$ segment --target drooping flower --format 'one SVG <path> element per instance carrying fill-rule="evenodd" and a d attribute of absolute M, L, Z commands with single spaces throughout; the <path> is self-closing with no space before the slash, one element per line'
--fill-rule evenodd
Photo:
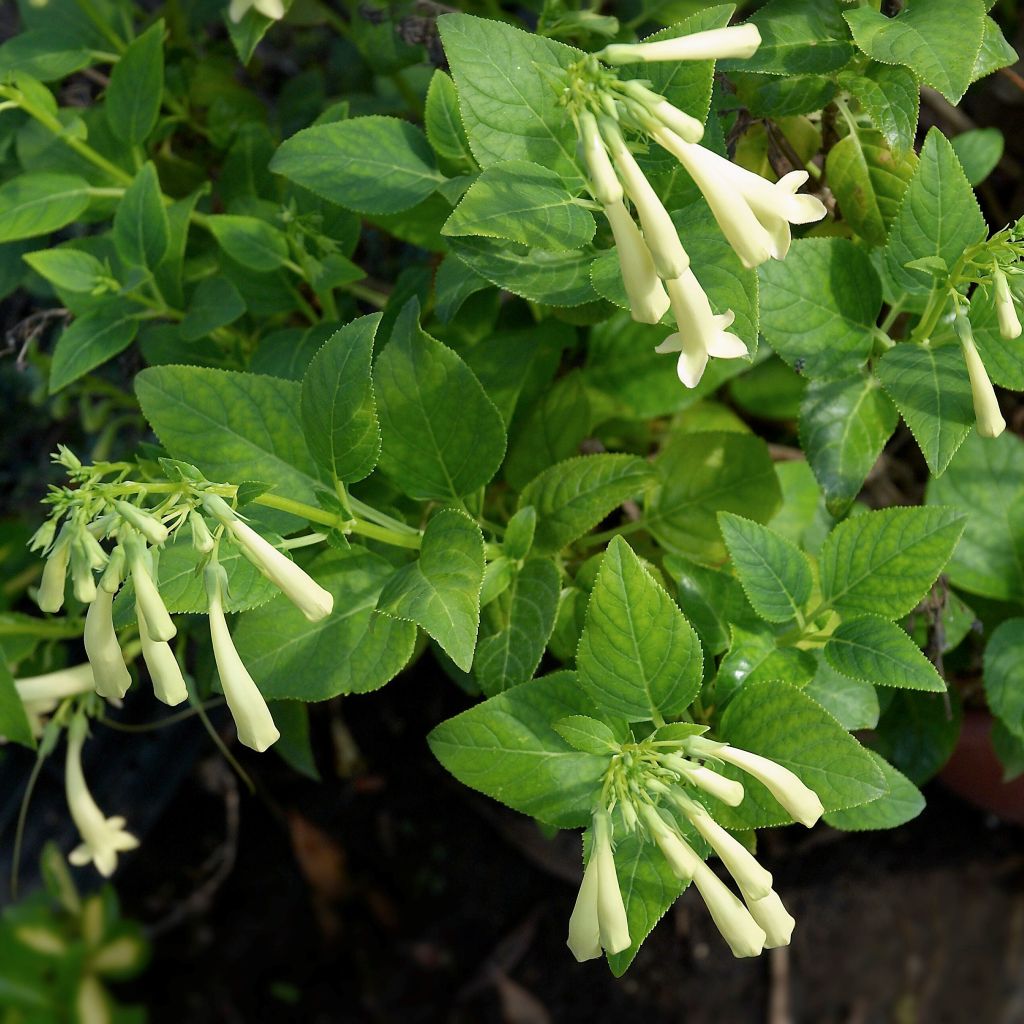
<path fill-rule="evenodd" d="M 135 590 L 136 603 L 144 613 L 150 636 L 155 640 L 166 642 L 174 638 L 177 631 L 160 595 L 153 578 L 153 559 L 139 535 L 131 533 L 122 541 Z"/>
<path fill-rule="evenodd" d="M 187 688 L 181 669 L 168 642 L 155 640 L 151 635 L 145 614 L 141 606 L 137 603 L 136 608 L 137 621 L 143 658 L 152 681 L 155 696 L 162 702 L 170 706 L 175 706 L 186 700 L 188 695 Z"/>
<path fill-rule="evenodd" d="M 282 0 L 230 0 L 228 12 L 230 20 L 235 23 L 239 23 L 251 8 L 263 16 L 273 20 L 278 20 L 284 17 L 285 11 Z"/>
<path fill-rule="evenodd" d="M 689 259 L 680 241 L 678 232 L 663 204 L 628 148 L 617 123 L 612 118 L 602 117 L 600 121 L 601 134 L 607 143 L 613 163 L 621 176 L 625 189 L 637 212 L 645 242 L 660 277 L 666 280 L 677 278 L 689 268 Z"/>
<path fill-rule="evenodd" d="M 773 889 L 768 895 L 760 899 L 752 899 L 744 892 L 744 898 L 748 911 L 766 935 L 764 948 L 775 948 L 789 945 L 796 922 L 786 909 L 777 893 Z"/>
<path fill-rule="evenodd" d="M 86 615 L 83 640 L 95 683 L 96 692 L 108 699 L 122 699 L 131 685 L 131 677 L 126 666 L 113 624 L 112 607 L 114 595 L 102 586 L 97 588 L 95 599 L 90 604 Z"/>
<path fill-rule="evenodd" d="M 215 660 L 225 698 L 235 721 L 240 742 L 260 753 L 276 742 L 280 735 L 264 698 L 242 662 L 233 643 L 226 621 L 223 605 L 223 569 L 215 562 L 205 569 L 205 580 L 208 599 L 208 613 Z"/>
<path fill-rule="evenodd" d="M 168 529 L 161 521 L 148 511 L 123 500 L 114 501 L 114 506 L 119 515 L 142 534 L 150 544 L 159 546 L 165 543 L 169 535 Z"/>
<path fill-rule="evenodd" d="M 71 549 L 74 533 L 70 524 L 66 522 L 62 527 L 47 556 L 37 594 L 37 603 L 42 612 L 57 613 L 63 605 L 67 572 L 71 556 Z"/>
<path fill-rule="evenodd" d="M 1001 336 L 1005 340 L 1014 340 L 1022 335 L 1022 327 L 1015 306 L 1015 299 L 1011 291 L 1005 274 L 1000 268 L 996 267 L 993 274 L 996 312 Z"/>
<path fill-rule="evenodd" d="M 976 419 L 976 428 L 981 437 L 994 438 L 1000 436 L 1005 429 L 1006 424 L 1000 410 L 997 397 L 986 369 L 975 344 L 970 323 L 964 311 L 958 308 L 956 313 L 955 328 L 960 340 L 969 376 Z"/>
<path fill-rule="evenodd" d="M 814 196 L 796 193 L 796 189 L 808 179 L 807 171 L 792 171 L 774 184 L 701 146 L 687 142 L 667 127 L 655 127 L 652 133 L 655 140 L 678 159 L 701 191 L 726 238 L 746 267 L 753 268 L 771 258 L 782 259 L 788 251 L 791 239 L 790 224 L 810 223 L 821 219 L 827 212 L 823 204 Z"/>
<path fill-rule="evenodd" d="M 603 205 L 621 202 L 623 198 L 623 188 L 613 166 L 600 132 L 595 116 L 589 111 L 583 110 L 578 115 L 581 154 L 588 173 L 590 191 L 596 200 Z"/>
<path fill-rule="evenodd" d="M 670 306 L 670 298 L 656 270 L 652 257 L 640 232 L 622 201 L 604 205 L 604 213 L 611 227 L 616 246 L 621 272 L 633 319 L 642 323 L 657 324 Z"/>
<path fill-rule="evenodd" d="M 624 905 L 616 874 L 611 843 L 611 824 L 609 814 L 602 809 L 594 814 L 592 851 L 569 923 L 568 946 L 579 962 L 599 957 L 603 949 L 612 954 L 626 950 L 631 944 Z"/>
<path fill-rule="evenodd" d="M 665 758 L 666 764 L 684 780 L 715 797 L 730 806 L 738 806 L 744 798 L 744 788 L 738 781 L 730 779 L 704 766 L 677 755 Z"/>
<path fill-rule="evenodd" d="M 88 662 L 36 676 L 15 679 L 15 688 L 28 718 L 33 735 L 38 736 L 42 733 L 43 717 L 53 712 L 63 699 L 92 691 L 95 687 L 92 666 Z"/>
<path fill-rule="evenodd" d="M 700 142 L 704 134 L 704 126 L 699 120 L 680 110 L 659 94 L 652 91 L 639 81 L 633 80 L 619 84 L 622 93 L 634 101 L 639 107 L 632 107 L 633 111 L 645 126 L 653 119 L 671 130 L 688 142 L 695 143 Z"/>
<path fill-rule="evenodd" d="M 215 495 L 209 495 L 204 498 L 204 504 L 210 514 L 227 528 L 247 558 L 292 601 L 309 621 L 316 622 L 328 616 L 333 609 L 333 596 L 318 584 L 299 566 L 239 518 L 223 499 Z"/>
<path fill-rule="evenodd" d="M 659 353 L 680 353 L 677 362 L 677 373 L 684 386 L 694 389 L 700 381 L 710 356 L 722 358 L 735 358 L 747 356 L 747 349 L 741 339 L 726 330 L 734 322 L 734 313 L 730 310 L 720 315 L 713 314 L 708 297 L 692 272 L 688 269 L 682 276 L 666 283 L 678 329 L 654 350 Z"/>
<path fill-rule="evenodd" d="M 116 870 L 118 854 L 136 848 L 139 844 L 137 839 L 125 830 L 125 818 L 116 816 L 107 819 L 95 802 L 87 787 L 82 768 L 81 755 L 87 732 L 87 720 L 79 714 L 72 721 L 68 731 L 65 771 L 66 798 L 71 815 L 83 842 L 68 855 L 70 863 L 79 867 L 91 862 L 103 876 L 108 877 Z"/>
<path fill-rule="evenodd" d="M 732 58 L 747 59 L 755 53 L 761 42 L 760 32 L 755 24 L 748 24 L 708 30 L 674 38 L 635 44 L 611 44 L 598 54 L 599 58 L 608 64 L 617 65 L 647 62 L 699 60 L 710 60 Z"/>
<path fill-rule="evenodd" d="M 736 766 L 762 783 L 793 818 L 807 827 L 813 826 L 825 811 L 817 795 L 790 770 L 766 757 L 722 743 L 696 736 L 686 739 L 686 746 L 690 754 L 703 758 L 713 757 Z"/>

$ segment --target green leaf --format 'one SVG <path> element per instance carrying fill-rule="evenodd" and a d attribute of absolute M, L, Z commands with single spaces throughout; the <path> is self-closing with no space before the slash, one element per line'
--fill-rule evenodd
<path fill-rule="evenodd" d="M 108 271 L 97 258 L 86 252 L 66 247 L 24 253 L 21 258 L 36 272 L 59 288 L 74 293 L 84 293 L 93 291 L 97 286 L 101 277 L 109 276 Z"/>
<path fill-rule="evenodd" d="M 339 205 L 360 213 L 384 215 L 408 210 L 427 198 L 445 178 L 437 169 L 433 152 L 421 130 L 407 121 L 374 115 L 320 125 L 300 131 L 281 145 L 270 164 L 271 170 Z"/>
<path fill-rule="evenodd" d="M 917 170 L 908 187 L 890 231 L 885 253 L 887 270 L 896 288 L 911 294 L 926 294 L 932 289 L 931 273 L 906 268 L 906 264 L 923 257 L 938 257 L 951 269 L 965 249 L 986 236 L 987 229 L 973 192 L 950 143 L 937 128 L 931 128 L 921 152 Z"/>
<path fill-rule="evenodd" d="M 858 371 L 871 353 L 875 336 L 875 323 L 882 304 L 881 284 L 865 252 L 843 238 L 815 238 L 795 241 L 785 261 L 773 261 L 760 267 L 762 332 L 777 353 L 792 366 L 796 366 L 810 378 L 843 379 Z"/>
<path fill-rule="evenodd" d="M 654 720 L 683 713 L 698 693 L 702 676 L 702 653 L 697 636 L 669 595 L 652 577 L 623 538 L 615 536 L 605 552 L 587 609 L 586 622 L 577 653 L 577 668 L 580 682 L 601 710 L 632 720 Z"/>
<path fill-rule="evenodd" d="M 1000 26 L 990 17 L 985 17 L 982 44 L 971 73 L 972 82 L 984 77 L 1002 68 L 1016 63 L 1019 59 L 1016 49 L 1004 36 Z"/>
<path fill-rule="evenodd" d="M 981 0 L 911 0 L 896 17 L 890 18 L 868 7 L 861 7 L 844 13 L 858 47 L 871 58 L 882 63 L 904 65 L 954 104 L 959 102 L 970 83 L 975 62 L 981 48 L 984 29 L 985 7 Z"/>
<path fill-rule="evenodd" d="M 875 127 L 885 138 L 894 155 L 900 157 L 909 152 L 913 146 L 917 125 L 920 100 L 920 85 L 913 72 L 903 67 L 871 62 L 863 71 L 844 71 L 837 77 L 840 87 L 852 93 L 869 115 Z"/>
<path fill-rule="evenodd" d="M 599 755 L 606 755 L 619 749 L 619 744 L 611 728 L 603 722 L 583 715 L 573 715 L 554 723 L 554 730 L 575 749 L 581 752 Z"/>
<path fill-rule="evenodd" d="M 995 168 L 1002 156 L 1004 149 L 1004 135 L 998 128 L 985 128 L 966 131 L 956 136 L 951 140 L 951 144 L 968 180 L 972 186 L 976 186 L 986 179 Z"/>
<path fill-rule="evenodd" d="M 761 438 L 732 432 L 716 431 L 673 435 L 654 461 L 658 483 L 649 490 L 645 504 L 645 520 L 648 530 L 669 550 L 703 564 L 715 564 L 727 558 L 717 518 L 718 511 L 730 511 L 760 522 L 769 520 L 781 502 L 781 492 L 767 445 Z"/>
<path fill-rule="evenodd" d="M 142 371 L 135 379 L 136 393 L 146 419 L 171 456 L 197 466 L 211 481 L 254 479 L 273 482 L 275 493 L 309 503 L 315 501 L 316 469 L 305 442 L 300 415 L 301 386 L 296 382 L 254 374 L 187 366 L 157 366 Z M 253 508 L 252 515 L 265 525 L 283 532 L 295 528 L 296 519 L 288 514 Z"/>
<path fill-rule="evenodd" d="M 395 570 L 385 559 L 353 544 L 347 551 L 332 551 L 321 556 L 307 567 L 312 575 L 334 596 L 334 609 L 329 617 L 311 624 L 293 604 L 282 596 L 262 607 L 241 616 L 233 638 L 242 659 L 266 698 L 320 701 L 345 693 L 364 693 L 380 688 L 397 674 L 411 657 L 417 632 L 413 624 L 380 614 L 374 609 L 382 587 Z"/>
<path fill-rule="evenodd" d="M 302 380 L 301 413 L 306 442 L 314 459 L 335 478 L 349 484 L 369 476 L 376 464 L 381 444 L 371 372 L 374 339 L 382 314 L 377 313 L 359 318 L 333 334 L 312 359 Z"/>
<path fill-rule="evenodd" d="M 262 273 L 268 273 L 277 269 L 287 261 L 289 254 L 287 239 L 283 233 L 266 222 L 253 216 L 218 215 L 206 217 L 203 222 L 213 235 L 222 249 L 233 259 L 246 268 Z"/>
<path fill-rule="evenodd" d="M 892 763 L 914 783 L 921 784 L 937 772 L 948 759 L 954 750 L 960 730 L 962 710 L 955 688 L 946 695 L 902 690 L 895 691 L 874 734 L 874 745 L 882 756 Z"/>
<path fill-rule="evenodd" d="M 651 469 L 644 459 L 630 455 L 601 453 L 560 462 L 541 473 L 524 488 L 519 499 L 519 508 L 533 505 L 538 516 L 532 551 L 538 555 L 554 554 L 589 531 L 614 509 L 640 492 L 651 478 Z"/>
<path fill-rule="evenodd" d="M 826 163 L 826 173 L 843 218 L 855 232 L 872 245 L 881 246 L 885 244 L 890 226 L 896 215 L 902 198 L 917 166 L 916 155 L 908 149 L 901 158 L 894 157 L 881 133 L 866 130 L 851 132 L 830 150 Z"/>
<path fill-rule="evenodd" d="M 77 318 L 62 332 L 57 341 L 50 370 L 49 391 L 53 394 L 118 354 L 131 344 L 138 330 L 139 323 L 133 309 L 119 300 L 111 300 L 83 316 Z"/>
<path fill-rule="evenodd" d="M 975 422 L 974 409 L 968 376 L 959 345 L 949 345 L 937 348 L 909 343 L 897 345 L 885 353 L 875 367 L 878 378 L 899 410 L 921 449 L 930 470 L 936 477 L 943 473 Z"/>
<path fill-rule="evenodd" d="M 418 559 L 402 568 L 385 584 L 377 604 L 378 610 L 390 616 L 415 622 L 432 637 L 459 668 L 468 673 L 472 665 L 479 627 L 480 609 L 479 601 L 484 569 L 484 545 L 479 526 L 465 514 L 453 509 L 442 509 L 430 519 L 424 532 Z"/>
<path fill-rule="evenodd" d="M 451 238 L 449 243 L 452 253 L 472 270 L 492 284 L 529 300 L 550 305 L 572 307 L 595 301 L 599 298 L 591 282 L 590 271 L 594 255 L 593 250 L 554 251 L 475 236 Z"/>
<path fill-rule="evenodd" d="M 844 831 L 859 831 L 895 828 L 917 817 L 925 808 L 925 797 L 912 782 L 875 752 L 869 752 L 882 773 L 887 792 L 876 799 L 858 807 L 832 812 L 824 816 L 824 821 L 832 827 Z"/>
<path fill-rule="evenodd" d="M 607 955 L 607 960 L 614 977 L 621 977 L 630 965 L 644 940 L 686 887 L 675 875 L 657 846 L 636 832 L 617 838 L 614 853 L 617 880 L 623 897 L 631 942 L 630 947 L 620 953 Z"/>
<path fill-rule="evenodd" d="M 724 540 L 738 577 L 753 608 L 763 618 L 772 622 L 787 622 L 800 615 L 810 596 L 813 584 L 812 570 L 808 559 L 796 545 L 758 523 L 727 512 L 721 512 L 718 517 Z"/>
<path fill-rule="evenodd" d="M 164 67 L 163 41 L 165 28 L 163 20 L 159 20 L 134 40 L 120 57 L 112 69 L 106 94 L 105 113 L 112 133 L 123 143 L 133 146 L 143 143 L 155 128 L 159 114 L 163 91 Z"/>
<path fill-rule="evenodd" d="M 799 429 L 800 443 L 815 477 L 823 490 L 828 511 L 834 516 L 841 516 L 848 510 L 897 425 L 898 415 L 892 403 L 873 377 L 862 373 L 836 382 L 811 382 L 800 410 Z"/>
<path fill-rule="evenodd" d="M 874 687 L 869 683 L 843 675 L 836 671 L 822 658 L 819 662 L 814 678 L 803 687 L 805 693 L 820 704 L 847 730 L 873 729 L 879 723 L 880 705 L 878 695 Z"/>
<path fill-rule="evenodd" d="M 972 434 L 943 478 L 928 482 L 927 503 L 951 506 L 966 516 L 965 532 L 950 561 L 947 572 L 954 585 L 970 592 L 998 600 L 1020 602 L 1024 599 L 1024 510 L 1021 505 L 1021 487 L 1024 480 L 1024 445 L 1020 438 L 1008 432 L 995 439 L 985 439 Z"/>
<path fill-rule="evenodd" d="M 756 628 L 758 621 L 738 580 L 728 572 L 710 569 L 671 554 L 664 558 L 663 568 L 676 583 L 676 599 L 682 610 L 699 634 L 704 650 L 711 655 L 720 654 L 730 646 L 730 626 L 736 624 L 749 629 Z"/>
<path fill-rule="evenodd" d="M 762 41 L 755 54 L 750 58 L 719 61 L 719 69 L 787 75 L 822 73 L 838 69 L 849 61 L 854 51 L 847 29 L 841 18 L 838 6 L 830 0 L 771 0 L 747 21 L 759 27 Z"/>
<path fill-rule="evenodd" d="M 442 70 L 438 69 L 433 74 L 426 96 L 424 112 L 424 126 L 428 140 L 438 157 L 453 171 L 461 174 L 472 172 L 476 166 L 459 110 L 457 90 L 451 78 Z"/>
<path fill-rule="evenodd" d="M 167 252 L 170 240 L 170 228 L 155 167 L 152 162 L 147 162 L 137 174 L 118 205 L 113 222 L 113 236 L 118 255 L 126 268 L 140 267 L 154 271 Z"/>
<path fill-rule="evenodd" d="M 871 614 L 845 620 L 839 625 L 824 647 L 824 655 L 833 669 L 851 677 L 861 679 L 874 685 L 945 693 L 946 684 L 935 668 L 912 639 L 897 625 L 880 616 Z"/>
<path fill-rule="evenodd" d="M 569 717 L 594 711 L 589 698 L 581 688 L 574 673 L 563 671 L 513 688 L 486 701 L 437 726 L 428 736 L 429 747 L 444 767 L 462 783 L 517 810 L 558 827 L 575 828 L 589 823 L 608 758 L 575 751 L 555 730 L 553 724 Z"/>
<path fill-rule="evenodd" d="M 485 695 L 490 696 L 529 680 L 537 669 L 554 626 L 560 591 L 560 575 L 554 563 L 548 559 L 535 558 L 527 561 L 517 573 L 507 591 L 485 611 L 473 665 L 473 674 Z M 502 612 L 497 629 L 490 625 L 496 604 Z"/>
<path fill-rule="evenodd" d="M 482 168 L 505 160 L 528 160 L 550 169 L 569 181 L 578 182 L 580 178 L 575 156 L 576 138 L 574 128 L 552 85 L 551 74 L 558 75 L 581 57 L 578 50 L 503 23 L 460 13 L 441 16 L 437 24 L 457 89 L 463 121 L 475 159 Z"/>
<path fill-rule="evenodd" d="M 191 297 L 185 315 L 180 325 L 180 334 L 184 341 L 197 341 L 221 327 L 234 322 L 246 312 L 245 301 L 230 279 L 218 275 L 201 281 Z"/>
<path fill-rule="evenodd" d="M 489 287 L 490 283 L 453 255 L 449 254 L 440 263 L 434 280 L 435 298 L 435 312 L 439 320 L 445 324 L 450 324 L 465 302 L 473 295 Z"/>
<path fill-rule="evenodd" d="M 59 31 L 51 33 L 45 30 L 27 30 L 13 36 L 0 46 L 0 80 L 26 75 L 43 82 L 57 82 L 90 65 L 93 59 L 88 49 L 77 45 Z"/>
<path fill-rule="evenodd" d="M 254 8 L 249 8 L 238 23 L 232 21 L 225 10 L 224 21 L 230 38 L 242 65 L 248 65 L 257 47 L 269 29 L 277 24 L 277 20 L 265 16 Z M 289 8 L 294 0 L 283 0 L 285 11 Z"/>
<path fill-rule="evenodd" d="M 776 635 L 759 621 L 752 630 L 733 624 L 731 628 L 731 640 L 729 650 L 720 661 L 712 688 L 714 704 L 721 709 L 743 688 L 755 682 L 783 679 L 795 686 L 801 686 L 812 679 L 817 668 L 813 654 L 793 647 L 779 647 Z"/>
<path fill-rule="evenodd" d="M 760 754 L 790 769 L 817 794 L 827 812 L 866 804 L 885 793 L 884 777 L 871 756 L 838 722 L 810 697 L 788 683 L 775 680 L 748 684 L 734 699 L 723 714 L 716 736 L 736 747 Z M 725 828 L 744 829 L 787 823 L 792 819 L 762 784 L 729 764 L 715 769 L 742 782 L 745 790 L 744 801 L 734 809 L 710 798 L 705 798 L 717 819 Z"/>
<path fill-rule="evenodd" d="M 908 614 L 927 592 L 948 561 L 964 529 L 965 518 L 952 508 L 936 507 L 895 507 L 859 515 L 840 523 L 829 535 L 822 549 L 819 560 L 823 599 L 834 609 L 844 615 L 874 614 L 894 618 Z"/>
<path fill-rule="evenodd" d="M 90 204 L 90 186 L 87 181 L 74 175 L 37 172 L 14 177 L 0 187 L 0 243 L 47 235 L 77 220 Z"/>
<path fill-rule="evenodd" d="M 418 305 L 411 299 L 395 323 L 390 342 L 381 353 L 374 369 L 374 382 L 382 440 L 379 466 L 408 496 L 422 500 L 459 498 L 489 483 L 504 457 L 506 440 L 503 419 L 466 363 L 454 352 L 425 333 L 418 324 Z"/>
<path fill-rule="evenodd" d="M 321 781 L 311 744 L 308 708 L 303 703 L 296 701 L 275 701 L 270 704 L 271 714 L 280 733 L 280 738 L 274 745 L 274 751 L 295 771 L 317 782 Z"/>
<path fill-rule="evenodd" d="M 554 250 L 578 249 L 592 240 L 596 227 L 592 213 L 579 205 L 556 172 L 527 161 L 517 160 L 494 164 L 484 170 L 470 187 L 442 229 L 442 233 L 449 236 L 478 235 L 509 240 L 535 247 Z"/>
<path fill-rule="evenodd" d="M 738 99 L 756 117 L 781 117 L 807 114 L 822 110 L 833 100 L 837 89 L 836 84 L 831 78 L 816 74 L 788 76 L 780 76 L 768 74 L 746 74 L 734 71 L 730 76 L 731 83 L 735 85 Z"/>
<path fill-rule="evenodd" d="M 1024 618 L 1011 618 L 1002 622 L 990 636 L 984 654 L 984 678 L 985 694 L 990 710 L 1014 735 L 1024 739 Z"/>
<path fill-rule="evenodd" d="M 14 680 L 4 657 L 0 656 L 0 735 L 9 741 L 17 743 L 32 749 L 36 748 L 36 741 L 22 701 L 16 689 Z"/>

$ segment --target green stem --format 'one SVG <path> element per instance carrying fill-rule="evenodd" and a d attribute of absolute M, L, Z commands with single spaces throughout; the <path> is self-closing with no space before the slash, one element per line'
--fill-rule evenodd
<path fill-rule="evenodd" d="M 645 518 L 640 518 L 610 529 L 583 538 L 578 544 L 584 547 L 591 547 L 606 543 L 616 536 L 627 535 L 645 529 L 647 524 Z"/>
<path fill-rule="evenodd" d="M 383 310 L 387 305 L 389 297 L 386 293 L 378 291 L 370 287 L 356 283 L 349 283 L 339 287 L 354 297 L 363 300 L 378 309 Z"/>

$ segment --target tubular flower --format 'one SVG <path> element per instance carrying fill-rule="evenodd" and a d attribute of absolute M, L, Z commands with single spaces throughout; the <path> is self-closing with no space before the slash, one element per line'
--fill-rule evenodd
<path fill-rule="evenodd" d="M 1004 272 L 998 266 L 993 273 L 996 311 L 1001 337 L 1005 340 L 1014 340 L 1022 335 L 1022 327 L 1015 306 L 1015 301 Z"/>
<path fill-rule="evenodd" d="M 607 812 L 603 810 L 595 813 L 593 820 L 593 843 L 591 853 L 569 924 L 568 946 L 579 962 L 601 956 L 602 948 L 611 954 L 623 951 L 631 945 L 625 910 L 615 870 L 611 841 L 611 822 Z"/>
<path fill-rule="evenodd" d="M 740 901 L 686 842 L 667 823 L 656 809 L 648 805 L 641 810 L 645 824 L 677 877 L 684 882 L 693 881 L 701 895 L 718 929 L 736 957 L 748 957 L 760 955 L 766 940 L 765 932 Z"/>
<path fill-rule="evenodd" d="M 66 578 L 71 556 L 73 533 L 70 524 L 65 523 L 51 549 L 46 560 L 37 594 L 37 604 L 42 611 L 49 613 L 56 613 L 63 607 Z"/>
<path fill-rule="evenodd" d="M 623 189 L 608 154 L 594 115 L 588 111 L 581 111 L 578 117 L 580 134 L 581 152 L 588 173 L 590 190 L 596 200 L 603 205 L 621 202 L 623 198 Z"/>
<path fill-rule="evenodd" d="M 735 765 L 761 782 L 793 818 L 807 827 L 812 827 L 825 811 L 818 796 L 790 770 L 763 756 L 700 737 L 692 737 L 687 740 L 688 753 L 700 757 L 711 757 Z"/>
<path fill-rule="evenodd" d="M 278 20 L 284 17 L 285 11 L 282 0 L 231 0 L 228 11 L 229 19 L 235 23 L 240 22 L 250 9 L 254 9 L 260 14 L 269 19 Z"/>
<path fill-rule="evenodd" d="M 757 25 L 745 24 L 699 32 L 670 39 L 634 44 L 611 44 L 598 55 L 606 64 L 617 65 L 644 62 L 724 59 L 729 58 L 748 58 L 754 54 L 760 45 L 761 39 Z"/>
<path fill-rule="evenodd" d="M 135 589 L 136 603 L 144 614 L 150 635 L 154 640 L 166 642 L 173 638 L 177 631 L 160 596 L 152 575 L 152 558 L 138 535 L 131 535 L 124 542 L 128 564 Z"/>
<path fill-rule="evenodd" d="M 205 579 L 209 605 L 208 613 L 215 660 L 225 698 L 236 724 L 240 742 L 259 752 L 264 751 L 280 737 L 265 700 L 243 664 L 233 644 L 224 613 L 222 593 L 222 570 L 216 562 L 205 568 Z"/>
<path fill-rule="evenodd" d="M 69 726 L 65 773 L 66 798 L 72 818 L 83 842 L 72 851 L 68 858 L 71 864 L 79 867 L 91 862 L 103 876 L 109 877 L 116 868 L 118 854 L 135 848 L 139 845 L 138 840 L 124 829 L 125 819 L 121 817 L 106 818 L 93 799 L 87 787 L 82 769 L 81 756 L 88 724 L 83 716 L 77 716 Z"/>
<path fill-rule="evenodd" d="M 663 97 L 649 89 L 639 81 L 634 80 L 622 83 L 620 87 L 625 95 L 641 106 L 643 115 L 642 119 L 645 123 L 651 117 L 674 132 L 687 142 L 695 143 L 700 142 L 704 134 L 704 126 L 699 120 L 680 110 Z"/>
<path fill-rule="evenodd" d="M 44 717 L 56 709 L 60 701 L 68 697 L 90 692 L 95 688 L 92 666 L 87 662 L 79 665 L 36 676 L 15 679 L 15 689 L 22 702 L 33 735 L 37 737 L 42 734 Z"/>
<path fill-rule="evenodd" d="M 666 280 L 677 278 L 689 269 L 689 259 L 679 239 L 678 233 L 667 211 L 631 153 L 616 122 L 606 117 L 600 121 L 602 135 L 608 145 L 612 160 L 623 180 L 626 191 L 636 210 L 643 232 L 643 237 L 660 277 Z"/>
<path fill-rule="evenodd" d="M 156 640 L 151 636 L 146 617 L 140 605 L 136 604 L 137 619 L 143 658 L 152 681 L 155 696 L 162 702 L 170 706 L 175 706 L 186 700 L 188 695 L 187 688 L 179 665 L 168 643 Z"/>
<path fill-rule="evenodd" d="M 169 535 L 168 529 L 153 515 L 147 511 L 122 500 L 114 501 L 115 509 L 121 517 L 142 534 L 150 544 L 159 546 L 165 543 Z"/>
<path fill-rule="evenodd" d="M 742 784 L 726 777 L 704 766 L 699 765 L 684 758 L 676 756 L 666 760 L 671 768 L 686 781 L 701 789 L 730 806 L 737 806 L 743 801 L 744 791 Z"/>
<path fill-rule="evenodd" d="M 615 241 L 621 271 L 633 319 L 642 323 L 657 324 L 670 306 L 670 299 L 657 273 L 652 257 L 640 232 L 621 200 L 604 206 L 604 213 L 611 227 Z"/>
<path fill-rule="evenodd" d="M 316 622 L 328 616 L 333 609 L 333 597 L 294 562 L 241 520 L 219 496 L 209 495 L 203 500 L 208 512 L 226 527 L 247 558 L 291 600 L 309 621 Z"/>
<path fill-rule="evenodd" d="M 131 677 L 126 666 L 114 629 L 112 614 L 113 593 L 100 585 L 86 615 L 84 630 L 84 644 L 94 678 L 96 692 L 108 699 L 122 699 L 131 684 Z"/>
<path fill-rule="evenodd" d="M 956 324 L 969 376 L 976 419 L 977 432 L 983 437 L 994 438 L 1002 434 L 1006 425 L 1000 410 L 997 397 L 983 362 L 977 350 L 969 322 L 963 312 L 958 310 Z"/>
<path fill-rule="evenodd" d="M 710 356 L 722 358 L 735 358 L 747 356 L 747 348 L 740 338 L 726 330 L 733 323 L 734 313 L 730 310 L 720 315 L 713 314 L 708 298 L 691 270 L 687 270 L 682 276 L 666 283 L 678 329 L 654 350 L 659 353 L 680 353 L 677 363 L 677 373 L 683 384 L 689 388 L 695 388 L 700 381 Z"/>
<path fill-rule="evenodd" d="M 766 933 L 765 948 L 775 948 L 789 945 L 796 922 L 786 910 L 778 894 L 773 889 L 768 895 L 760 899 L 751 899 L 744 891 L 744 900 L 748 910 L 758 925 Z"/>
<path fill-rule="evenodd" d="M 727 239 L 745 266 L 752 269 L 770 258 L 783 259 L 788 250 L 791 238 L 789 225 L 815 222 L 825 216 L 825 206 L 813 196 L 796 194 L 795 190 L 808 179 L 807 171 L 793 171 L 774 184 L 703 147 L 688 142 L 666 127 L 654 127 L 652 134 L 656 141 L 677 158 L 700 189 Z"/>

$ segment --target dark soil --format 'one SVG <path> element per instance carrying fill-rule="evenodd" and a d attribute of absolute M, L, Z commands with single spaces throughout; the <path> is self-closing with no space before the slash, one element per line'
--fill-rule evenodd
<path fill-rule="evenodd" d="M 733 960 L 696 895 L 687 892 L 656 930 L 623 980 L 613 979 L 601 961 L 577 966 L 563 943 L 579 862 L 578 838 L 564 833 L 548 842 L 531 822 L 462 788 L 436 764 L 422 739 L 432 724 L 458 709 L 463 699 L 425 662 L 380 693 L 327 709 L 315 723 L 325 782 L 304 781 L 271 755 L 244 760 L 259 789 L 255 798 L 242 790 L 214 753 L 202 759 L 146 838 L 144 856 L 129 857 L 117 880 L 126 911 L 153 928 L 154 960 L 133 994 L 150 1007 L 154 1024 L 289 1024 L 422 1024 L 637 1022 L 648 1024 L 1017 1024 L 1024 1021 L 1024 850 L 1019 829 L 992 821 L 932 784 L 923 817 L 897 832 L 845 835 L 820 826 L 810 834 L 796 827 L 764 834 L 761 854 L 799 925 L 791 949 L 750 961 Z M 343 778 L 328 763 L 339 757 L 349 765 Z"/>

